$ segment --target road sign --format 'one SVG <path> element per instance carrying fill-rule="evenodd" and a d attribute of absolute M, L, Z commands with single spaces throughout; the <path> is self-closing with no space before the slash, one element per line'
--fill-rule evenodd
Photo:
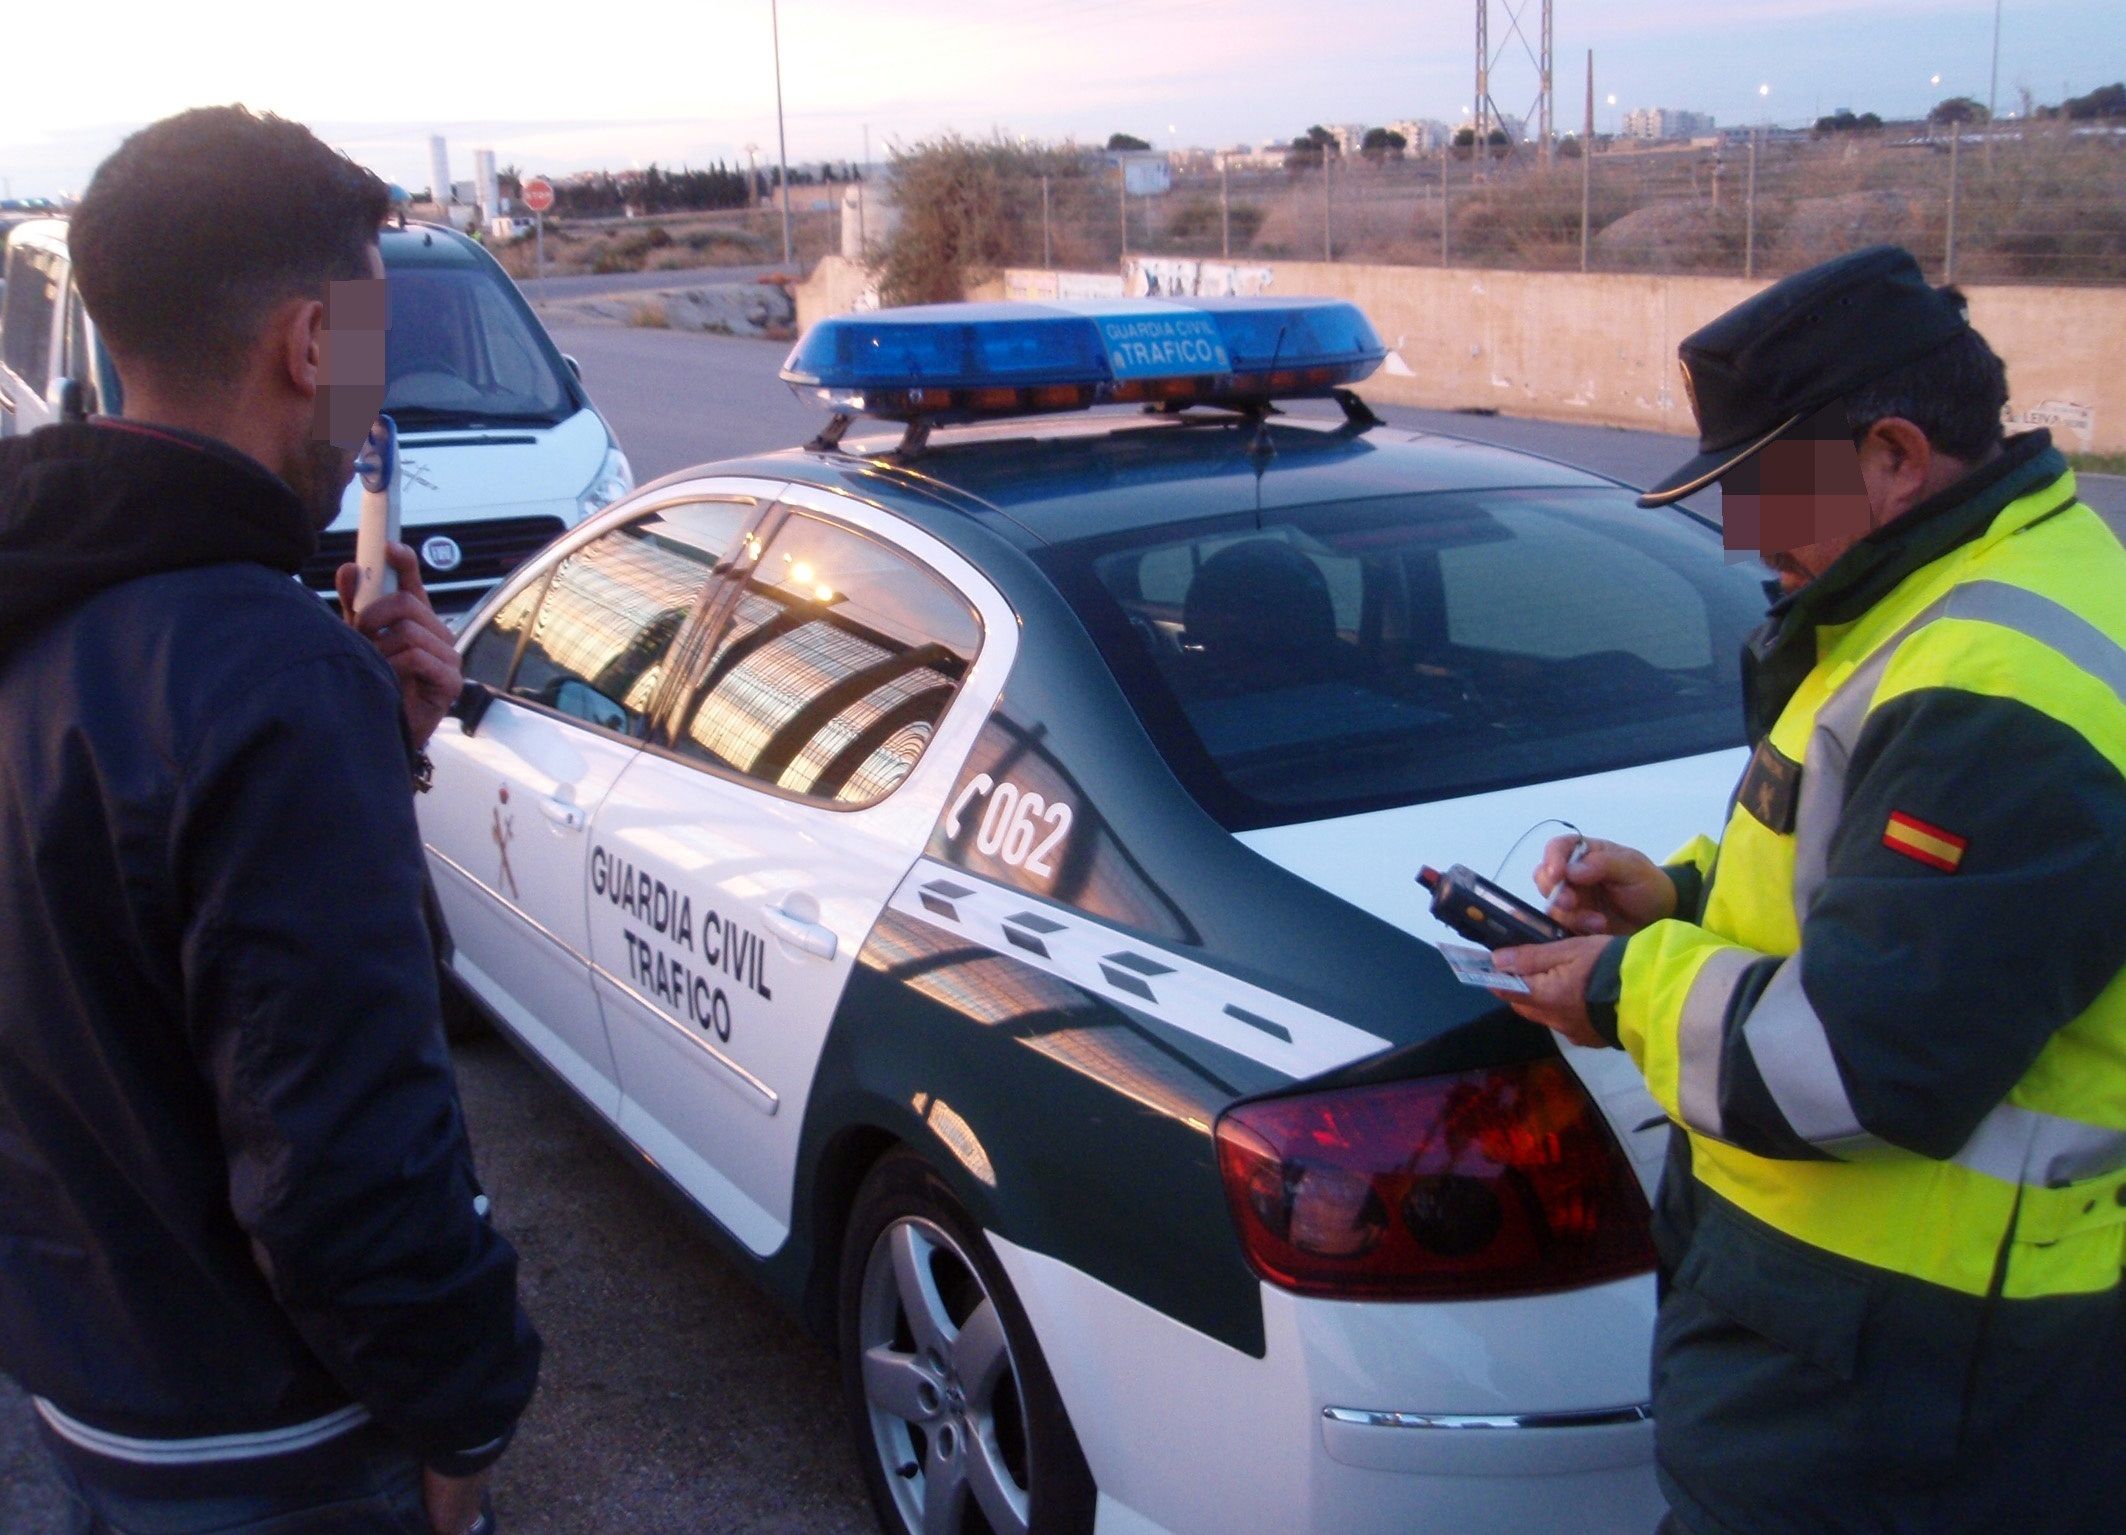
<path fill-rule="evenodd" d="M 542 214 L 554 206 L 555 194 L 551 183 L 540 177 L 524 182 L 522 189 L 523 201 L 526 208 L 535 213 Z"/>

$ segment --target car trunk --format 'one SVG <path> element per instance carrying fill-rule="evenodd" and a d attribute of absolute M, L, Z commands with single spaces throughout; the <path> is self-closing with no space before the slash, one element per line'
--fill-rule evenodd
<path fill-rule="evenodd" d="M 1238 839 L 1272 863 L 1427 942 L 1466 942 L 1431 916 L 1427 894 L 1414 878 L 1421 865 L 1464 864 L 1534 904 L 1542 904 L 1530 877 L 1547 837 L 1565 833 L 1569 821 L 1591 836 L 1635 846 L 1662 860 L 1696 834 L 1716 831 L 1748 753 L 1738 748 L 1577 778 L 1330 819 L 1241 832 Z M 1658 1178 L 1666 1143 L 1666 1123 L 1630 1059 L 1620 1052 L 1565 1047 L 1565 1055 L 1598 1103 L 1650 1195 Z"/>

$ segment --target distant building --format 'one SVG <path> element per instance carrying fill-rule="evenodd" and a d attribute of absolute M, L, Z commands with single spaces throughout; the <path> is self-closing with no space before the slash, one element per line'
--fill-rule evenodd
<path fill-rule="evenodd" d="M 1218 151 L 1214 159 L 1233 171 L 1257 171 L 1280 170 L 1285 169 L 1290 146 L 1280 143 L 1270 143 L 1259 146 L 1236 146 Z"/>
<path fill-rule="evenodd" d="M 1709 114 L 1678 109 L 1656 108 L 1642 108 L 1627 113 L 1624 119 L 1623 136 L 1647 141 L 1666 140 L 1683 140 L 1710 135 L 1715 131 L 1714 118 Z"/>
<path fill-rule="evenodd" d="M 1361 147 L 1368 125 L 1353 123 L 1328 125 L 1327 130 L 1334 139 L 1341 154 L 1348 157 L 1357 154 Z"/>
<path fill-rule="evenodd" d="M 1391 122 L 1385 125 L 1391 131 L 1403 137 L 1408 152 L 1414 154 L 1435 153 L 1451 139 L 1452 131 L 1446 123 L 1430 119 L 1406 119 Z"/>

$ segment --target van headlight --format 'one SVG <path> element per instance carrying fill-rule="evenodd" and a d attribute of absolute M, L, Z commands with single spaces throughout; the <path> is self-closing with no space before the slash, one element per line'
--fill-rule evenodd
<path fill-rule="evenodd" d="M 579 517 L 588 517 L 630 492 L 634 485 L 630 463 L 624 453 L 616 446 L 611 446 L 596 474 L 578 498 Z"/>

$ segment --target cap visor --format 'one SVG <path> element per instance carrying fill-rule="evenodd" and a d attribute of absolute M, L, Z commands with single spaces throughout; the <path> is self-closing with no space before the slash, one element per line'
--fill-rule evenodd
<path fill-rule="evenodd" d="M 1642 493 L 1637 500 L 1638 507 L 1647 508 L 1667 505 L 1705 487 L 1803 420 L 1806 413 L 1798 413 L 1758 439 L 1745 445 L 1699 454 L 1655 486 Z"/>

